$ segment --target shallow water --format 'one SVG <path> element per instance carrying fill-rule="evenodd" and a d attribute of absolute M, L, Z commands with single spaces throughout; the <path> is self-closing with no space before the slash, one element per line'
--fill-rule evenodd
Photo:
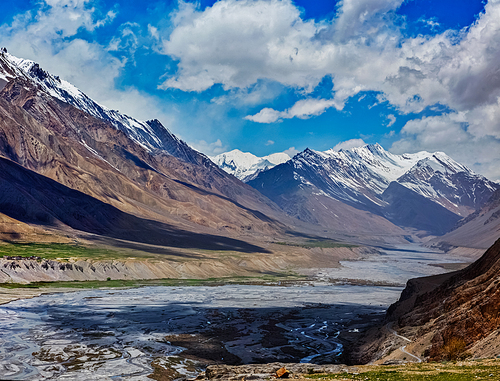
<path fill-rule="evenodd" d="M 337 360 L 342 351 L 342 346 L 336 338 L 341 330 L 360 329 L 385 311 L 400 295 L 402 287 L 352 286 L 318 282 L 310 285 L 272 286 L 230 285 L 215 287 L 149 287 L 121 290 L 91 290 L 62 294 L 45 295 L 34 299 L 15 301 L 0 307 L 0 379 L 23 380 L 67 379 L 90 380 L 151 380 L 146 376 L 153 372 L 152 362 L 158 368 L 170 370 L 173 379 L 181 375 L 195 376 L 206 363 L 267 362 L 273 361 L 331 363 Z M 358 261 L 344 262 L 345 268 L 324 270 L 324 277 L 373 280 L 394 283 L 403 283 L 410 277 L 443 272 L 440 268 L 425 264 L 446 262 L 442 254 L 422 250 L 418 251 L 402 248 Z M 186 351 L 177 341 L 195 349 Z"/>
<path fill-rule="evenodd" d="M 408 245 L 401 245 L 393 249 L 380 249 L 381 255 L 370 255 L 361 260 L 351 261 L 341 261 L 342 268 L 318 269 L 317 275 L 320 279 L 327 280 L 340 280 L 361 281 L 404 286 L 408 279 L 417 277 L 440 274 L 446 272 L 436 264 L 464 262 L 468 259 L 463 259 L 456 257 L 451 258 L 444 252 L 427 248 L 414 244 Z"/>

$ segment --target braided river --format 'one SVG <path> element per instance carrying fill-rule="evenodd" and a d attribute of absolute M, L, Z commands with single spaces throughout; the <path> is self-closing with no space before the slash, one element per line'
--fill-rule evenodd
<path fill-rule="evenodd" d="M 342 360 L 343 346 L 338 337 L 342 331 L 360 332 L 383 315 L 388 306 L 397 301 L 407 279 L 445 272 L 438 264 L 461 261 L 447 258 L 446 254 L 412 245 L 394 249 L 380 249 L 380 254 L 374 254 L 357 261 L 342 262 L 342 268 L 316 269 L 313 280 L 285 284 L 163 287 L 146 287 L 127 289 L 94 289 L 74 292 L 47 294 L 31 299 L 18 300 L 0 306 L 0 380 L 152 380 L 147 377 L 157 371 L 172 379 L 194 378 L 207 364 L 220 363 L 232 364 L 278 362 L 336 363 Z"/>

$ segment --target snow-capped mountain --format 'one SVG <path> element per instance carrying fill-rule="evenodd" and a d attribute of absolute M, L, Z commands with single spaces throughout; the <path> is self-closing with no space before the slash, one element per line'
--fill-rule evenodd
<path fill-rule="evenodd" d="M 210 158 L 215 164 L 228 173 L 233 175 L 241 180 L 245 182 L 249 181 L 257 176 L 261 172 L 272 168 L 277 165 L 290 160 L 290 156 L 285 153 L 276 153 L 262 157 L 258 157 L 250 153 L 246 153 L 236 149 L 231 151 L 224 153 L 218 155 Z"/>
<path fill-rule="evenodd" d="M 324 183 L 320 188 L 326 193 L 336 198 L 350 202 L 383 205 L 384 201 L 379 197 L 392 181 L 396 180 L 420 160 L 431 155 L 425 151 L 416 154 L 394 155 L 385 150 L 378 144 L 361 147 L 338 151 L 330 150 L 322 152 L 307 149 L 293 158 L 294 178 L 300 179 L 305 185 L 309 183 L 315 184 L 319 180 L 319 184 Z M 316 172 L 312 180 L 307 178 L 311 170 Z"/>
<path fill-rule="evenodd" d="M 156 120 L 140 122 L 123 114 L 100 106 L 70 84 L 43 71 L 36 63 L 16 58 L 0 49 L 0 221 L 6 216 L 25 223 L 52 227 L 57 230 L 69 228 L 117 239 L 160 245 L 183 247 L 242 248 L 251 252 L 261 250 L 242 241 L 227 238 L 235 232 L 245 231 L 249 234 L 272 234 L 285 229 L 284 221 L 290 220 L 277 206 L 257 191 L 221 170 L 205 156 L 190 148 L 172 135 Z"/>
<path fill-rule="evenodd" d="M 206 157 L 193 149 L 173 134 L 157 120 L 140 121 L 116 110 L 112 110 L 97 103 L 76 87 L 68 82 L 43 70 L 35 61 L 18 58 L 10 54 L 3 48 L 0 57 L 0 90 L 4 84 L 12 79 L 20 77 L 36 83 L 40 91 L 71 105 L 93 116 L 111 123 L 118 129 L 124 132 L 133 140 L 149 151 L 153 151 L 157 149 L 163 150 L 184 161 L 194 163 L 198 163 Z"/>
<path fill-rule="evenodd" d="M 458 163 L 442 152 L 437 152 L 426 158 L 419 161 L 403 175 L 398 178 L 397 182 L 409 189 L 441 205 L 451 211 L 462 216 L 466 216 L 482 206 L 499 186 L 495 183 L 478 174 L 474 173 L 470 168 Z"/>
<path fill-rule="evenodd" d="M 314 197 L 320 196 L 341 201 L 357 208 L 380 214 L 398 221 L 398 225 L 413 224 L 421 228 L 433 222 L 430 216 L 415 218 L 411 222 L 411 212 L 404 222 L 400 220 L 401 215 L 406 214 L 405 208 L 411 205 L 416 217 L 420 212 L 416 204 L 421 205 L 423 210 L 439 212 L 442 217 L 433 216 L 435 220 L 449 228 L 462 216 L 466 216 L 482 205 L 499 186 L 440 152 L 432 153 L 424 151 L 412 154 L 395 155 L 385 150 L 378 144 L 338 151 L 330 150 L 321 152 L 308 149 L 298 154 L 290 161 L 257 175 L 249 184 L 283 206 L 290 198 L 290 194 L 296 192 L 300 189 L 302 194 L 307 193 Z M 401 198 L 413 201 L 405 204 Z"/>

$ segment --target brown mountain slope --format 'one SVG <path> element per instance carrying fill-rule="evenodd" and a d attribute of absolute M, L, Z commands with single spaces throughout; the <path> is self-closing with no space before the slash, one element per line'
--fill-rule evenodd
<path fill-rule="evenodd" d="M 319 225 L 321 229 L 331 229 L 347 235 L 374 236 L 402 236 L 408 233 L 385 218 L 370 211 L 356 207 L 325 193 L 322 187 L 314 184 L 322 182 L 323 178 L 327 176 L 316 168 L 308 168 L 303 178 L 315 177 L 318 181 L 313 181 L 303 184 L 301 179 L 295 172 L 294 162 L 290 161 L 258 174 L 257 178 L 249 182 L 254 188 L 262 192 L 279 206 L 289 215 L 308 223 Z"/>
<path fill-rule="evenodd" d="M 157 245 L 190 248 L 199 248 L 213 250 L 234 250 L 244 252 L 266 252 L 266 250 L 235 239 L 215 235 L 190 232 L 164 223 L 139 218 L 130 214 L 125 213 L 112 206 L 80 192 L 67 187 L 27 169 L 4 158 L 0 158 L 0 209 L 7 215 L 17 220 L 38 225 L 56 226 L 61 223 L 77 230 L 90 233 L 137 242 Z"/>
<path fill-rule="evenodd" d="M 420 278 L 410 280 L 399 301 L 388 310 L 388 320 L 397 321 L 401 334 L 416 341 L 414 347 L 421 345 L 420 350 L 427 348 L 424 354 L 432 360 L 452 359 L 467 350 L 474 355 L 481 356 L 486 353 L 490 355 L 500 355 L 500 238 L 485 253 L 481 258 L 463 270 L 443 276 Z"/>
<path fill-rule="evenodd" d="M 463 219 L 458 223 L 456 228 L 444 235 L 432 241 L 435 245 L 443 247 L 451 246 L 476 248 L 485 249 L 491 246 L 500 235 L 500 189 L 494 193 L 482 208 Z"/>
<path fill-rule="evenodd" d="M 36 86 L 23 78 L 18 78 L 8 83 L 0 93 L 0 155 L 66 186 L 96 198 L 125 212 L 177 226 L 182 229 L 195 230 L 201 226 L 235 233 L 242 232 L 275 233 L 285 226 L 275 219 L 284 216 L 275 205 L 250 187 L 227 175 L 217 168 L 183 162 L 163 152 L 149 152 L 111 125 L 37 90 Z"/>

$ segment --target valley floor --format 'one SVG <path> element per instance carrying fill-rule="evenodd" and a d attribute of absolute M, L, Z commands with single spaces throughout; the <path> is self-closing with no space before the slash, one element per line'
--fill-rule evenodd
<path fill-rule="evenodd" d="M 32 259 L 4 258 L 2 263 L 14 263 L 7 273 L 28 281 L 27 274 L 37 274 L 44 269 L 55 279 L 64 279 L 65 270 L 75 274 L 82 273 L 75 265 L 84 269 L 82 280 L 45 283 L 5 284 L 0 289 L 0 301 L 19 300 L 0 306 L 0 323 L 5 329 L 0 332 L 0 375 L 33 380 L 77 378 L 82 380 L 107 379 L 112 375 L 127 380 L 169 380 L 181 376 L 194 378 L 209 364 L 236 364 L 281 362 L 324 363 L 341 363 L 345 361 L 345 347 L 371 326 L 380 323 L 387 307 L 397 300 L 407 277 L 443 273 L 445 267 L 465 265 L 443 253 L 411 245 L 390 249 L 371 249 L 310 242 L 304 245 L 276 243 L 268 245 L 281 249 L 281 256 L 261 253 L 252 258 L 252 254 L 217 253 L 225 261 L 243 269 L 245 275 L 198 279 L 153 279 L 147 280 L 109 279 L 109 268 L 117 274 L 127 274 L 115 264 L 122 261 L 111 252 L 95 252 L 103 257 L 90 261 L 83 256 L 61 257 L 61 247 L 42 248 L 54 259 Z M 194 266 L 192 271 L 206 274 L 227 271 L 223 266 L 195 266 L 201 255 L 209 257 L 216 253 L 198 252 L 191 258 L 176 256 L 175 266 Z M 150 253 L 148 258 L 128 260 L 128 269 L 141 263 L 158 263 L 158 255 L 166 261 L 166 253 Z M 31 254 L 41 247 L 31 246 L 25 249 Z M 304 262 L 304 253 L 308 253 L 308 263 Z M 86 274 L 94 274 L 90 282 Z M 72 253 L 79 254 L 77 246 Z M 40 298 L 26 299 L 43 294 Z"/>

